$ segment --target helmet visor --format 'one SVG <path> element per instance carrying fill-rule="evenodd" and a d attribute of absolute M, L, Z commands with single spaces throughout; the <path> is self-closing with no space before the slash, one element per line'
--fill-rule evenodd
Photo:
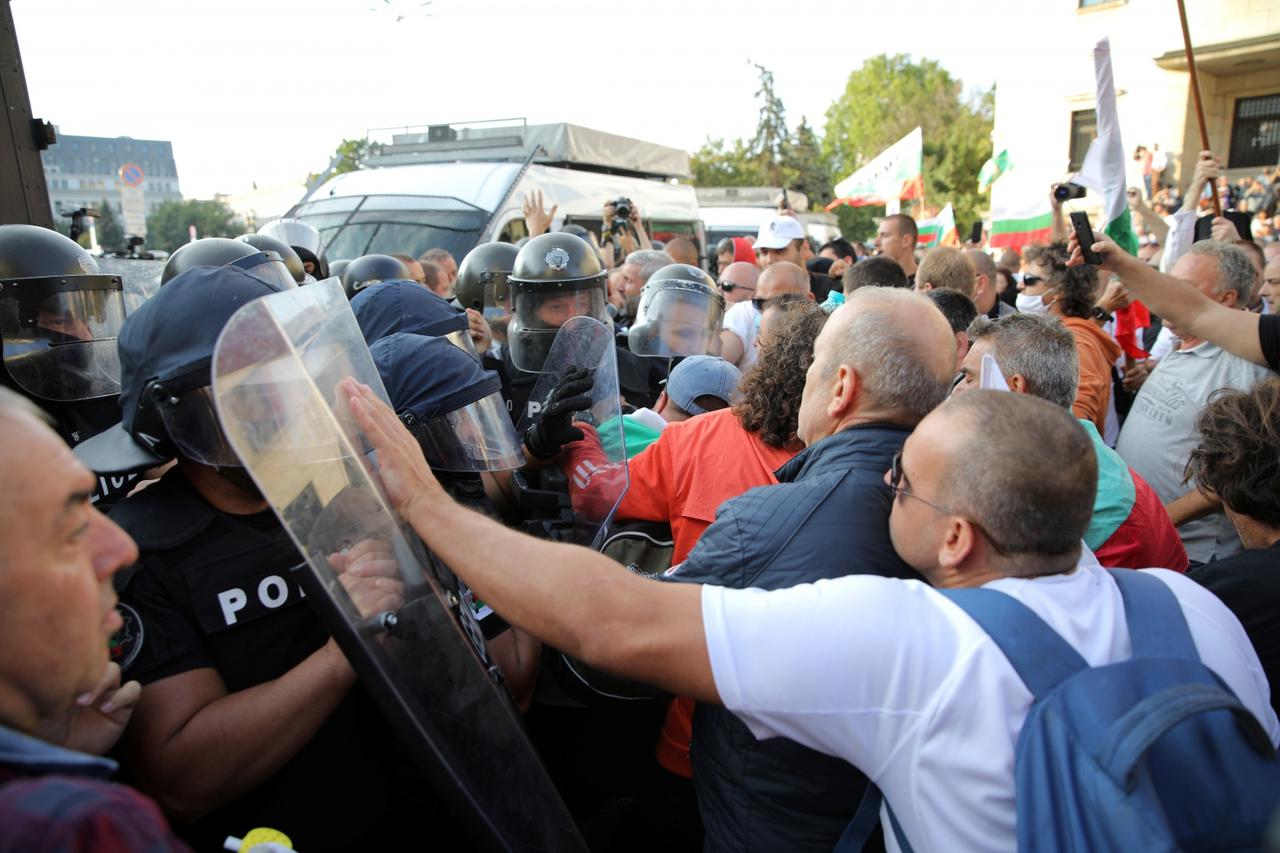
<path fill-rule="evenodd" d="M 671 288 L 658 291 L 642 307 L 639 317 L 628 333 L 628 347 L 635 354 L 645 356 L 678 357 L 706 354 L 718 355 L 724 306 L 716 299 L 699 291 Z"/>
<path fill-rule="evenodd" d="M 539 373 L 560 327 L 574 317 L 587 316 L 609 325 L 604 288 L 595 282 L 588 289 L 574 290 L 562 288 L 542 290 L 530 290 L 514 287 L 514 314 L 508 329 L 508 341 L 513 363 L 519 370 Z"/>
<path fill-rule="evenodd" d="M 117 338 L 126 314 L 121 279 L 114 276 L 87 275 L 21 279 L 0 283 L 0 331 L 5 369 L 24 392 L 47 401 L 65 402 L 95 399 L 120 393 L 120 366 L 117 349 Z"/>
<path fill-rule="evenodd" d="M 227 265 L 239 268 L 279 290 L 286 290 L 295 288 L 299 285 L 286 265 L 276 252 L 264 251 L 237 260 Z"/>
<path fill-rule="evenodd" d="M 419 442 L 430 467 L 441 471 L 468 472 L 510 470 L 523 466 L 526 461 L 520 443 L 500 392 L 496 392 L 462 408 L 428 419 L 408 423 L 409 429 Z"/>
<path fill-rule="evenodd" d="M 178 393 L 154 384 L 150 390 L 155 392 L 156 406 L 168 437 L 184 456 L 202 464 L 219 467 L 243 465 L 222 431 L 216 410 L 211 386 L 205 386 Z"/>
<path fill-rule="evenodd" d="M 294 219 L 276 220 L 261 227 L 257 233 L 278 239 L 297 250 L 304 250 L 310 255 L 312 261 L 324 254 L 324 243 L 318 230 L 304 222 Z"/>

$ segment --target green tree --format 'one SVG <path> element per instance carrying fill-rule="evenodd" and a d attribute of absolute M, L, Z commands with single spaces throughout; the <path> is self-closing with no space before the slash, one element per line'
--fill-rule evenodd
<path fill-rule="evenodd" d="M 788 130 L 784 103 L 776 94 L 773 73 L 763 65 L 755 64 L 759 77 L 759 87 L 754 95 L 760 102 L 756 131 L 750 139 L 710 139 L 690 158 L 694 183 L 703 186 L 774 186 L 801 189 L 815 202 L 830 199 L 830 172 L 825 154 L 812 128 L 803 117 L 794 134 Z"/>
<path fill-rule="evenodd" d="M 820 140 L 805 116 L 793 131 L 782 151 L 782 169 L 786 186 L 804 193 L 808 197 L 811 211 L 819 209 L 832 200 L 833 179 L 827 156 L 823 152 Z"/>
<path fill-rule="evenodd" d="M 934 60 L 913 61 L 907 54 L 873 56 L 849 76 L 844 91 L 827 111 L 822 144 L 838 179 L 847 176 L 918 125 L 922 127 L 925 193 L 931 207 L 953 203 L 958 224 L 976 219 L 986 202 L 976 190 L 976 174 L 992 152 L 991 133 L 995 90 L 988 90 L 966 98 L 961 83 Z M 841 221 L 869 219 L 873 211 L 864 210 L 841 214 Z"/>
<path fill-rule="evenodd" d="M 170 252 L 189 241 L 189 226 L 195 225 L 198 237 L 234 237 L 244 232 L 246 226 L 226 204 L 218 200 L 183 199 L 163 202 L 155 208 L 147 219 L 147 247 Z"/>
<path fill-rule="evenodd" d="M 339 143 L 325 168 L 328 169 L 332 164 L 332 170 L 327 177 L 338 175 L 358 170 L 364 158 L 369 152 L 369 143 L 367 139 L 344 139 Z M 325 171 L 308 173 L 306 183 L 310 188 Z"/>
<path fill-rule="evenodd" d="M 123 226 L 108 200 L 104 199 L 96 206 L 101 215 L 96 219 L 95 227 L 99 244 L 104 251 L 124 250 L 125 246 L 125 235 Z"/>
<path fill-rule="evenodd" d="M 790 141 L 785 115 L 785 107 L 774 90 L 774 75 L 766 67 L 757 63 L 755 67 L 759 73 L 760 86 L 754 94 L 761 102 L 756 132 L 750 144 L 751 155 L 766 180 L 766 186 L 784 186 L 785 179 L 783 160 Z"/>

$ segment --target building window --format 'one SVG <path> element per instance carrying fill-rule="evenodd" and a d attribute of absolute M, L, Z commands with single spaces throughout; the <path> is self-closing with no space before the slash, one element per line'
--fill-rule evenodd
<path fill-rule="evenodd" d="M 1280 160 L 1280 93 L 1266 96 L 1236 99 L 1228 162 L 1228 168 L 1253 168 L 1277 165 Z"/>
<path fill-rule="evenodd" d="M 1091 143 L 1096 136 L 1097 128 L 1096 113 L 1094 109 L 1075 111 L 1071 112 L 1071 130 L 1069 150 L 1069 163 L 1068 170 L 1074 172 L 1082 168 L 1085 156 Z"/>

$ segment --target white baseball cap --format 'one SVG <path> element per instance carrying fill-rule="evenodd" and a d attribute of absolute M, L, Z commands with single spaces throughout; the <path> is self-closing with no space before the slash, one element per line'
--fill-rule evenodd
<path fill-rule="evenodd" d="M 792 240 L 805 238 L 803 225 L 794 217 L 782 215 L 772 215 L 761 224 L 754 247 L 758 249 L 784 249 Z"/>

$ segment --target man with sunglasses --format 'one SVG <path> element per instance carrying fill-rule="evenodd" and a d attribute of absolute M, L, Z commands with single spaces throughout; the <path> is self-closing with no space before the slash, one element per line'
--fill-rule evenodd
<path fill-rule="evenodd" d="M 749 299 L 755 295 L 756 287 L 760 275 L 760 271 L 756 264 L 738 261 L 730 264 L 723 269 L 719 277 L 718 286 L 724 297 L 726 303 L 732 305 Z"/>
<path fill-rule="evenodd" d="M 1077 463 L 1093 451 L 1089 437 L 1065 409 L 1027 395 L 981 390 L 958 396 L 924 418 L 880 476 L 893 491 L 888 526 L 893 549 L 929 583 L 857 574 L 776 590 L 654 583 L 630 574 L 597 553 L 524 536 L 452 504 L 432 478 L 414 441 L 371 390 L 347 382 L 354 412 L 377 449 L 381 477 L 400 513 L 455 572 L 509 621 L 591 663 L 733 711 L 756 738 L 786 738 L 846 761 L 871 775 L 892 809 L 891 825 L 914 849 L 1008 851 L 1016 844 L 1015 746 L 1034 699 L 998 645 L 972 618 L 937 590 L 985 587 L 1017 600 L 1093 667 L 1129 659 L 1133 644 L 1117 582 L 1097 566 L 1081 561 L 1080 541 L 1092 515 L 1097 468 Z M 1280 723 L 1269 705 L 1266 677 L 1240 624 L 1213 594 L 1176 573 L 1155 569 L 1141 575 L 1173 593 L 1201 659 L 1259 723 L 1271 747 L 1280 741 Z M 847 416 L 857 397 L 857 371 L 819 344 L 802 405 L 801 433 L 811 439 L 813 417 Z M 1205 798 L 1198 817 L 1216 821 L 1224 810 L 1211 801 L 1223 778 L 1186 774 L 1175 781 Z M 813 560 L 871 565 L 872 557 L 846 555 L 834 540 L 846 521 L 820 525 L 827 545 Z M 475 540 L 521 555 L 525 571 L 514 572 L 468 547 Z M 850 304 L 837 309 L 822 337 L 849 330 Z M 782 485 L 749 492 L 740 502 L 792 487 Z M 705 535 L 689 560 L 708 556 Z M 806 517 L 799 503 L 783 520 Z"/>
<path fill-rule="evenodd" d="M 765 268 L 756 282 L 755 291 L 748 300 L 739 301 L 725 313 L 721 335 L 721 357 L 745 371 L 755 363 L 757 352 L 755 344 L 758 335 L 760 319 L 764 308 L 772 300 L 784 295 L 794 294 L 813 299 L 814 295 L 809 285 L 809 275 L 805 270 L 795 264 L 785 261 L 779 261 Z"/>

